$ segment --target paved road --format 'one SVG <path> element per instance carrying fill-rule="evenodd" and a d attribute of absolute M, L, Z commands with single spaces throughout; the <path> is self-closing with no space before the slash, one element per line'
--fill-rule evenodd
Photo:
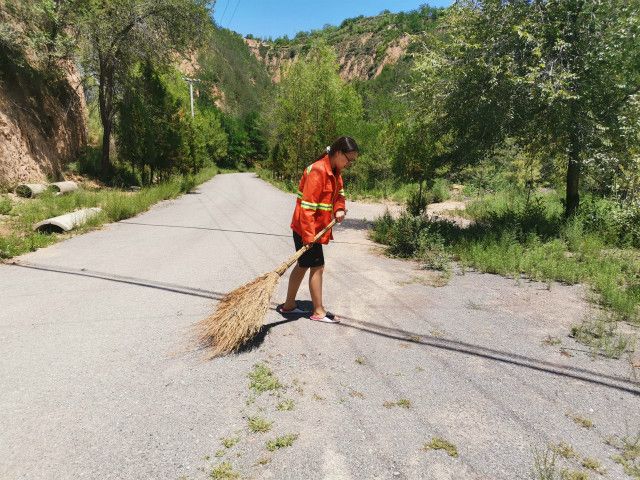
<path fill-rule="evenodd" d="M 190 326 L 211 312 L 221 294 L 274 267 L 293 250 L 288 225 L 295 199 L 248 174 L 219 175 L 190 195 L 160 204 L 143 215 L 18 258 L 18 265 L 0 265 L 0 479 L 204 479 L 224 460 L 246 479 L 529 479 L 535 452 L 551 443 L 566 442 L 582 457 L 598 458 L 610 478 L 627 478 L 610 458 L 616 451 L 605 443 L 607 436 L 640 432 L 640 387 L 631 380 L 632 368 L 623 361 L 592 359 L 566 335 L 571 324 L 590 314 L 581 288 L 523 282 L 469 272 L 454 276 L 446 287 L 430 287 L 428 274 L 412 263 L 383 257 L 366 238 L 365 221 L 382 212 L 378 205 L 350 204 L 349 222 L 334 233 L 337 241 L 326 250 L 325 304 L 346 319 L 341 326 L 316 324 L 304 318 L 283 324 L 275 311 L 268 312 L 269 327 L 251 351 L 206 363 L 190 345 Z M 274 394 L 252 394 L 247 376 L 256 363 L 266 363 L 285 387 Z M 435 436 L 456 445 L 459 457 L 421 448 Z M 299 435 L 291 447 L 269 452 L 265 442 L 285 433 Z M 257 415 L 274 422 L 270 433 L 250 433 L 246 418 Z M 568 415 L 578 415 L 592 420 L 594 428 L 579 427 Z M 275 407 L 284 400 L 293 400 L 293 411 L 280 411 Z M 543 345 L 547 335 L 561 338 L 562 345 Z M 222 438 L 239 440 L 232 448 L 221 447 Z M 281 282 L 275 301 L 283 298 L 286 282 Z M 558 466 L 576 466 L 579 460 L 561 461 Z M 300 299 L 310 298 L 305 287 Z"/>

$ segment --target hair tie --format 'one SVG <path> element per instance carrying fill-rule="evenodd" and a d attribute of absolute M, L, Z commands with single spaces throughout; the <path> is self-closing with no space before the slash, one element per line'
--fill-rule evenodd
<path fill-rule="evenodd" d="M 326 151 L 328 154 L 331 153 L 331 148 L 332 147 L 328 146 L 326 147 Z"/>

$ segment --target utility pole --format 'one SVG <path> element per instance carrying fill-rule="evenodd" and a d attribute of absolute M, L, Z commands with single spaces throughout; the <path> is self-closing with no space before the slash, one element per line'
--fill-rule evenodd
<path fill-rule="evenodd" d="M 196 82 L 200 82 L 200 80 L 187 77 L 183 77 L 184 80 L 189 83 L 190 91 L 190 99 L 191 115 L 193 119 L 195 114 L 194 111 L 194 103 L 193 88 L 193 84 Z"/>

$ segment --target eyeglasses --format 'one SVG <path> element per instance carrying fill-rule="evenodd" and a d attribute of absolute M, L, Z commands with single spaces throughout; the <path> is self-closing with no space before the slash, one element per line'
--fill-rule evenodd
<path fill-rule="evenodd" d="M 353 155 L 350 157 L 346 154 L 343 153 L 343 154 L 349 163 L 352 163 L 356 161 L 357 155 L 358 154 Z"/>

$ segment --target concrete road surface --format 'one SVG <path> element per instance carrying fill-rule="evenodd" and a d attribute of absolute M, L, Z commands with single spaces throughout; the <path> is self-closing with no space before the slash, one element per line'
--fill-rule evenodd
<path fill-rule="evenodd" d="M 326 248 L 325 304 L 344 319 L 341 325 L 318 324 L 304 318 L 286 322 L 273 310 L 267 315 L 268 326 L 248 352 L 208 362 L 193 348 L 191 326 L 212 311 L 221 295 L 276 266 L 294 250 L 288 223 L 296 200 L 249 174 L 220 175 L 182 198 L 162 203 L 142 215 L 18 258 L 16 265 L 0 265 L 0 479 L 204 479 L 229 467 L 243 479 L 527 479 L 548 446 L 565 442 L 578 457 L 557 459 L 556 469 L 580 470 L 584 458 L 596 459 L 609 479 L 628 478 L 612 458 L 618 451 L 604 442 L 611 436 L 635 435 L 640 431 L 640 389 L 629 361 L 591 358 L 585 348 L 567 337 L 570 326 L 591 315 L 583 288 L 541 284 L 470 272 L 455 274 L 447 286 L 433 288 L 433 274 L 419 269 L 415 263 L 386 258 L 366 236 L 367 221 L 382 213 L 382 206 L 350 203 L 348 219 L 334 234 L 337 241 Z M 250 387 L 248 375 L 256 364 L 266 364 L 284 387 L 257 395 Z M 423 447 L 434 439 L 443 439 L 457 448 L 457 456 Z M 247 418 L 256 416 L 273 423 L 267 433 L 252 433 Z M 269 451 L 267 442 L 289 434 L 293 444 Z M 284 299 L 286 276 L 274 298 L 274 306 Z M 304 283 L 299 299 L 310 299 Z"/>

